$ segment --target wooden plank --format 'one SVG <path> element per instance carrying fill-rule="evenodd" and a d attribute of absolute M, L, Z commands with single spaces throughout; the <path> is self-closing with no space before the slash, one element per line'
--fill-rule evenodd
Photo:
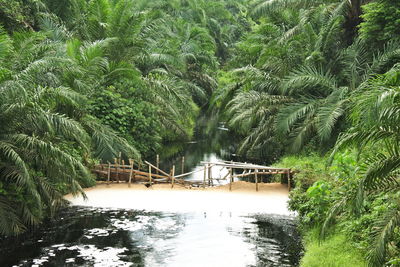
<path fill-rule="evenodd" d="M 230 164 L 230 162 L 227 163 L 223 162 L 211 162 L 201 161 L 202 164 L 209 164 L 211 163 L 215 165 L 216 166 L 229 167 L 247 169 L 257 169 L 274 170 L 278 170 L 285 171 L 290 170 L 287 168 L 282 168 L 263 166 L 262 165 L 248 164 L 243 163 L 237 164 L 239 163 Z"/>
<path fill-rule="evenodd" d="M 169 177 L 169 174 L 160 169 L 158 169 L 158 168 L 147 161 L 144 162 L 153 168 L 157 170 L 160 170 L 158 171 L 166 176 Z"/>
<path fill-rule="evenodd" d="M 192 174 L 195 173 L 202 171 L 204 170 L 202 169 L 198 169 L 187 173 L 181 174 L 176 176 L 176 178 L 181 178 Z M 211 168 L 209 167 L 211 166 L 207 167 L 207 168 Z"/>

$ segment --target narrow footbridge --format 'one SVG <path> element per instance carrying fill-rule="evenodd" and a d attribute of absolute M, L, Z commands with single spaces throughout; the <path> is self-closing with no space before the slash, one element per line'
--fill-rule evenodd
<path fill-rule="evenodd" d="M 232 184 L 235 178 L 239 178 L 243 180 L 254 181 L 256 192 L 259 188 L 260 178 L 267 177 L 280 174 L 280 182 L 288 185 L 289 191 L 291 188 L 294 171 L 288 168 L 281 168 L 271 167 L 248 163 L 228 161 L 210 162 L 201 162 L 202 167 L 197 168 L 193 171 L 184 173 L 184 158 L 182 158 L 182 166 L 180 175 L 176 173 L 175 165 L 172 166 L 169 171 L 164 171 L 159 168 L 159 159 L 158 155 L 155 165 L 147 161 L 142 162 L 130 159 L 129 164 L 125 164 L 124 160 L 118 159 L 114 159 L 114 164 L 109 163 L 96 165 L 92 171 L 99 178 L 105 179 L 107 183 L 120 182 L 128 182 L 129 187 L 131 183 L 144 183 L 149 186 L 158 183 L 166 183 L 171 184 L 172 189 L 175 184 L 179 184 L 190 187 L 207 187 L 214 186 L 214 182 L 224 180 L 229 183 L 229 189 L 232 190 Z M 224 177 L 217 177 L 213 176 L 213 167 L 225 168 L 227 172 Z M 184 178 L 199 172 L 203 172 L 203 180 L 185 180 Z"/>

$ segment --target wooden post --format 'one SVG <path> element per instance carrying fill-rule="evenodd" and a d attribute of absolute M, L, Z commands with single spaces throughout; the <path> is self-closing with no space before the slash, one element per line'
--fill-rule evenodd
<path fill-rule="evenodd" d="M 203 188 L 207 187 L 206 186 L 206 181 L 207 171 L 207 167 L 208 166 L 204 165 L 204 171 L 203 184 Z"/>
<path fill-rule="evenodd" d="M 132 167 L 133 177 L 133 181 L 136 182 L 136 172 L 133 172 L 134 170 L 134 160 L 132 160 L 132 166 L 131 164 Z"/>
<path fill-rule="evenodd" d="M 111 164 L 112 163 L 108 162 L 108 166 L 107 181 L 108 185 L 110 183 L 111 169 Z"/>
<path fill-rule="evenodd" d="M 175 165 L 173 165 L 172 170 L 172 177 L 171 188 L 174 188 L 175 178 Z"/>
<path fill-rule="evenodd" d="M 231 192 L 232 188 L 233 176 L 233 168 L 230 168 L 230 180 L 229 189 Z"/>
<path fill-rule="evenodd" d="M 210 163 L 209 169 L 209 173 L 210 185 L 213 186 L 212 170 L 212 165 Z"/>
<path fill-rule="evenodd" d="M 149 171 L 148 175 L 150 186 L 152 186 L 152 180 L 151 171 L 151 167 L 149 164 Z"/>
<path fill-rule="evenodd" d="M 158 170 L 159 167 L 159 154 L 157 154 L 156 157 L 156 166 Z M 159 174 L 159 172 L 157 169 L 156 173 Z"/>
<path fill-rule="evenodd" d="M 122 162 L 121 169 L 122 177 L 125 178 L 125 161 L 124 160 L 120 161 Z"/>
<path fill-rule="evenodd" d="M 182 160 L 181 165 L 182 163 L 181 170 L 182 175 L 184 172 L 184 168 L 185 158 L 183 155 Z"/>
<path fill-rule="evenodd" d="M 257 192 L 259 190 L 258 185 L 258 181 L 257 170 L 255 170 L 255 176 L 256 190 Z"/>
<path fill-rule="evenodd" d="M 291 188 L 291 170 L 289 169 L 287 174 L 288 180 L 288 189 L 290 192 Z"/>
<path fill-rule="evenodd" d="M 113 160 L 115 161 L 116 175 L 116 179 L 118 182 L 119 184 L 119 174 L 118 170 L 119 172 L 118 163 L 118 159 L 116 158 Z"/>
<path fill-rule="evenodd" d="M 212 184 L 212 165 L 210 164 L 207 165 L 208 171 L 208 186 L 211 186 Z"/>
<path fill-rule="evenodd" d="M 131 186 L 131 182 L 133 171 L 133 165 L 134 161 L 130 159 L 129 158 L 130 166 L 129 181 L 129 187 Z"/>
<path fill-rule="evenodd" d="M 118 160 L 119 158 L 118 163 L 121 164 L 121 158 L 122 154 L 123 153 L 119 152 L 119 155 Z"/>

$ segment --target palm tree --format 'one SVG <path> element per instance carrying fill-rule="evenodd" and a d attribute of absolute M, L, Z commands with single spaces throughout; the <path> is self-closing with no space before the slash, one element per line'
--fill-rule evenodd
<path fill-rule="evenodd" d="M 89 116 L 85 110 L 86 97 L 65 86 L 63 74 L 81 73 L 76 63 L 62 54 L 58 42 L 44 44 L 40 42 L 45 37 L 36 33 L 24 33 L 15 36 L 15 40 L 11 40 L 7 34 L 0 33 L 0 58 L 2 59 L 0 67 L 0 122 L 2 126 L 0 130 L 0 179 L 1 183 L 0 206 L 0 233 L 7 235 L 21 233 L 29 227 L 37 225 L 46 214 L 50 214 L 63 203 L 62 194 L 66 192 L 83 193 L 80 186 L 92 184 L 93 180 L 88 170 L 83 163 L 92 157 L 112 157 L 122 150 L 128 156 L 134 156 L 135 151 L 130 145 L 111 130 L 99 124 L 95 118 Z"/>
<path fill-rule="evenodd" d="M 377 150 L 374 154 L 366 153 L 362 161 L 362 177 L 359 183 L 358 194 L 355 196 L 350 196 L 346 201 L 342 202 L 347 204 L 356 203 L 356 210 L 359 215 L 362 211 L 364 195 L 384 192 L 387 193 L 395 193 L 400 189 L 399 185 L 400 173 L 400 99 L 400 83 L 398 77 L 399 67 L 395 66 L 394 68 L 384 75 L 374 79 L 368 82 L 362 92 L 357 92 L 352 109 L 353 127 L 339 139 L 334 152 L 345 147 L 358 147 L 362 156 L 371 146 Z M 383 266 L 386 261 L 386 257 L 389 252 L 388 246 L 394 234 L 400 225 L 400 200 L 398 194 L 393 194 L 392 207 L 379 219 L 375 222 L 373 239 L 368 256 L 369 266 Z M 346 206 L 342 205 L 341 209 L 332 212 L 332 216 L 327 218 L 325 225 L 328 226 L 333 216 L 343 210 Z"/>

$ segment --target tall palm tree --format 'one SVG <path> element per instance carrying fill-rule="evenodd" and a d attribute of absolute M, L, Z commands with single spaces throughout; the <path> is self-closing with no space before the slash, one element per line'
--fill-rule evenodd
<path fill-rule="evenodd" d="M 64 84 L 64 73 L 75 74 L 81 71 L 75 62 L 62 53 L 59 43 L 48 42 L 44 44 L 40 41 L 45 37 L 36 33 L 25 33 L 18 35 L 12 41 L 6 34 L 0 33 L 0 58 L 4 59 L 0 63 L 0 133 L 0 204 L 0 233 L 9 235 L 22 232 L 29 227 L 37 225 L 43 218 L 45 214 L 52 213 L 62 202 L 62 192 L 83 193 L 80 185 L 88 185 L 94 181 L 84 164 L 90 157 L 113 157 L 121 150 L 128 156 L 134 156 L 135 151 L 127 142 L 118 136 L 110 129 L 99 124 L 97 120 L 87 115 L 85 108 L 86 98 Z"/>
<path fill-rule="evenodd" d="M 355 95 L 352 111 L 353 127 L 338 140 L 334 152 L 345 147 L 356 147 L 360 149 L 362 161 L 362 177 L 359 183 L 358 194 L 354 196 L 348 196 L 338 201 L 350 205 L 357 203 L 355 207 L 351 206 L 359 215 L 362 211 L 364 196 L 368 194 L 381 193 L 394 193 L 399 191 L 400 169 L 400 93 L 400 81 L 398 77 L 399 67 L 395 66 L 392 70 L 385 74 L 368 82 L 364 88 Z M 396 231 L 400 226 L 400 200 L 398 194 L 392 194 L 391 207 L 384 215 L 375 222 L 373 239 L 368 256 L 369 266 L 383 266 L 386 261 L 386 257 L 389 252 L 389 244 Z M 332 210 L 331 216 L 327 218 L 325 224 L 326 228 L 334 216 L 344 209 L 346 205 L 337 206 Z M 370 154 L 367 150 L 373 146 L 377 153 Z"/>

